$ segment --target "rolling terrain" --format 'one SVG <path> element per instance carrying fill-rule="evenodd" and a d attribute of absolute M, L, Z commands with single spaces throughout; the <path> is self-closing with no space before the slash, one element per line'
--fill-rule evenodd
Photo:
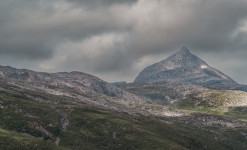
<path fill-rule="evenodd" d="M 36 92 L 27 90 L 20 91 L 11 86 L 1 82 L 1 87 L 6 90 L 1 90 L 0 129 L 0 136 L 1 140 L 0 145 L 0 149 L 13 149 L 17 148 L 24 149 L 171 149 L 175 150 L 186 149 L 235 149 L 244 149 L 247 147 L 246 143 L 247 133 L 246 122 L 226 117 L 215 115 L 208 115 L 204 113 L 184 112 L 187 115 L 182 115 L 178 117 L 161 115 L 148 115 L 140 113 L 129 113 L 110 109 L 106 109 L 95 105 L 83 102 L 74 103 L 78 100 L 65 96 L 61 96 L 44 93 L 37 91 Z M 30 92 L 29 96 L 25 95 Z M 35 96 L 35 100 L 31 95 Z"/>

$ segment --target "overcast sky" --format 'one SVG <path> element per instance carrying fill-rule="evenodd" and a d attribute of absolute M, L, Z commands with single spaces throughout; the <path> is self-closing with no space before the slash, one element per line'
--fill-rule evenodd
<path fill-rule="evenodd" d="M 238 82 L 247 84 L 247 0 L 0 0 L 0 65 L 8 65 L 19 68 L 32 69 L 38 71 L 56 72 L 59 71 L 80 71 L 89 73 L 97 76 L 107 81 L 126 81 L 131 82 L 143 68 L 161 60 L 176 52 L 176 50 L 183 46 L 189 48 L 191 52 L 203 59 L 210 65 L 220 70 Z"/>

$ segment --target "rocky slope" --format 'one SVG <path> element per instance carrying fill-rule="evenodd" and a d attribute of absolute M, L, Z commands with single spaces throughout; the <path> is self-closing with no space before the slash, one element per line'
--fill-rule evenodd
<path fill-rule="evenodd" d="M 234 90 L 218 90 L 205 88 L 199 85 L 178 84 L 157 82 L 158 83 L 132 83 L 123 85 L 119 85 L 119 87 L 125 90 L 137 95 L 144 96 L 150 99 L 155 103 L 162 105 L 171 106 L 177 106 L 181 109 L 185 109 L 192 108 L 199 110 L 207 109 L 209 110 L 221 112 L 227 112 L 233 109 L 240 107 L 247 107 L 247 92 Z"/>
<path fill-rule="evenodd" d="M 118 85 L 118 87 L 122 89 L 130 92 L 134 94 L 143 96 L 147 97 L 153 101 L 155 103 L 163 105 L 169 105 L 179 101 L 183 101 L 189 95 L 197 93 L 203 93 L 207 91 L 207 89 L 201 86 L 197 85 L 178 84 L 162 82 L 157 82 L 155 83 L 131 83 L 122 85 Z"/>
<path fill-rule="evenodd" d="M 134 94 L 125 91 L 116 87 L 111 84 L 104 81 L 94 76 L 85 73 L 79 72 L 72 72 L 48 73 L 36 72 L 29 70 L 23 69 L 19 69 L 8 67 L 0 66 L 0 81 L 5 84 L 11 87 L 16 91 L 22 92 L 24 91 L 28 91 L 26 96 L 32 97 L 41 101 L 46 101 L 29 94 L 28 93 L 43 93 L 50 94 L 56 96 L 65 96 L 69 98 L 73 99 L 73 103 L 78 105 L 82 102 L 109 109 L 128 112 L 129 113 L 142 113 L 143 115 L 147 115 L 151 114 L 156 115 L 170 115 L 174 116 L 181 115 L 183 114 L 178 111 L 170 111 L 167 107 L 163 106 L 159 106 L 151 104 L 151 100 L 142 96 L 137 96 Z M 2 90 L 6 90 L 3 87 Z"/>
<path fill-rule="evenodd" d="M 190 51 L 184 47 L 176 53 L 166 59 L 147 67 L 142 71 L 138 75 L 133 83 L 142 83 L 159 82 L 182 83 L 187 84 L 191 84 L 200 85 L 208 88 L 221 89 L 233 89 L 238 88 L 244 90 L 246 90 L 225 74 L 210 66 L 204 61 L 198 57 L 190 53 Z"/>
<path fill-rule="evenodd" d="M 143 101 L 145 100 L 134 95 L 124 91 L 94 76 L 85 73 L 79 72 L 71 72 L 49 73 L 35 72 L 30 70 L 22 69 L 17 69 L 10 67 L 0 66 L 0 79 L 4 80 L 10 84 L 14 84 L 23 88 L 41 90 L 50 93 L 58 95 L 62 94 L 66 94 L 64 90 L 70 90 L 75 92 L 84 93 L 89 93 L 91 92 L 100 93 L 104 95 L 124 99 L 134 101 Z"/>

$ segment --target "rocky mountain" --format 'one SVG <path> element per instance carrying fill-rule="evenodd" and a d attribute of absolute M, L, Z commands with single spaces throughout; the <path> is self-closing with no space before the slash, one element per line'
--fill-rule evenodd
<path fill-rule="evenodd" d="M 198 57 L 194 55 L 186 48 L 182 46 L 181 50 L 180 50 L 166 59 L 147 67 L 142 71 L 139 74 L 134 81 L 134 83 L 142 83 L 165 82 L 176 83 L 191 84 L 200 85 L 204 87 L 218 89 L 235 89 L 237 86 L 240 90 L 240 85 L 232 79 L 223 73 L 216 69 L 210 66 L 204 61 Z"/>

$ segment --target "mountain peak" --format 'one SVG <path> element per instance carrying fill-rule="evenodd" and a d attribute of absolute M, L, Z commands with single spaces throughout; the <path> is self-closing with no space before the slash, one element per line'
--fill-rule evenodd
<path fill-rule="evenodd" d="M 191 54 L 188 48 L 184 47 L 182 47 L 176 54 L 182 55 L 186 55 Z"/>
<path fill-rule="evenodd" d="M 204 61 L 190 52 L 186 47 L 182 47 L 179 51 L 167 58 L 159 62 L 154 64 L 147 67 L 139 73 L 134 82 L 164 82 L 181 83 L 185 83 L 201 85 L 207 87 L 211 86 L 229 85 L 233 85 L 237 84 L 236 82 L 232 80 L 232 79 L 216 69 L 212 67 L 211 67 Z"/>
<path fill-rule="evenodd" d="M 166 68 L 173 69 L 182 67 L 186 67 L 198 66 L 196 67 L 203 65 L 207 65 L 206 62 L 205 62 L 198 57 L 191 53 L 188 48 L 184 47 L 181 48 L 181 49 L 174 54 L 169 57 L 166 59 L 162 60 L 162 62 L 161 62 L 164 66 Z"/>

